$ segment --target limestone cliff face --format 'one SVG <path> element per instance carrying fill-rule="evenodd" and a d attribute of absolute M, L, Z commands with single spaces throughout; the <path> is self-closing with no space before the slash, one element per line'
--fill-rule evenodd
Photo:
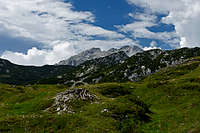
<path fill-rule="evenodd" d="M 137 46 L 125 46 L 119 49 L 117 49 L 113 48 L 107 51 L 103 51 L 99 48 L 93 48 L 82 52 L 77 55 L 73 56 L 68 59 L 61 61 L 55 65 L 66 65 L 77 66 L 85 62 L 86 61 L 108 56 L 114 53 L 120 52 L 122 51 L 126 53 L 129 57 L 137 53 L 142 52 L 143 52 L 143 50 Z"/>

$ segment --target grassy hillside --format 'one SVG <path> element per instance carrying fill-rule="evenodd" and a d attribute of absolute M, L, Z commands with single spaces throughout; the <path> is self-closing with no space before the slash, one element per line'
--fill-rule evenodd
<path fill-rule="evenodd" d="M 53 97 L 55 97 L 57 93 L 70 89 L 63 85 L 45 85 L 23 86 L 0 85 L 0 132 L 56 132 L 95 133 L 146 133 L 196 133 L 200 132 L 200 62 L 200 58 L 193 58 L 178 66 L 173 66 L 163 69 L 139 82 L 119 83 L 106 83 L 81 86 L 79 87 L 89 90 L 90 93 L 94 94 L 99 98 L 95 102 L 85 101 L 74 101 L 72 107 L 75 113 L 71 114 L 67 114 L 57 115 L 57 113 L 44 111 L 54 103 Z"/>
<path fill-rule="evenodd" d="M 137 84 L 137 89 L 134 90 L 135 94 L 140 96 L 146 103 L 151 105 L 150 109 L 153 113 L 151 116 L 152 120 L 150 123 L 143 125 L 143 131 L 150 133 L 150 132 L 154 133 L 158 132 L 167 133 L 196 133 L 200 132 L 200 111 L 199 113 L 200 107 L 200 58 L 196 58 L 191 60 L 190 60 L 182 65 L 177 66 L 179 67 L 174 67 L 166 68 L 155 74 L 147 78 L 143 81 Z"/>
<path fill-rule="evenodd" d="M 57 86 L 39 85 L 27 87 L 22 87 L 18 86 L 14 88 L 8 85 L 1 85 L 0 101 L 0 132 L 28 132 L 26 131 L 34 132 L 74 132 L 81 133 L 90 132 L 92 133 L 97 132 L 101 133 L 108 132 L 118 133 L 119 132 L 132 132 L 136 128 L 143 123 L 146 123 L 149 119 L 148 113 L 150 113 L 148 106 L 135 96 L 131 94 L 133 89 L 131 84 L 123 84 L 111 83 L 109 84 L 101 84 L 97 85 L 83 86 L 83 88 L 90 90 L 90 92 L 97 95 L 98 99 L 97 101 L 92 103 L 88 101 L 75 101 L 71 104 L 75 113 L 73 114 L 65 114 L 59 115 L 56 113 L 48 112 L 44 111 L 53 104 L 54 100 L 52 98 L 59 92 L 63 92 L 66 88 L 63 86 Z"/>
<path fill-rule="evenodd" d="M 29 66 L 23 66 L 14 64 L 6 60 L 0 59 L 0 83 L 13 84 L 21 85 L 28 84 L 34 84 L 38 82 L 38 80 L 44 79 L 43 80 L 45 81 L 46 78 L 48 78 L 48 82 L 49 84 L 53 84 L 61 82 L 63 82 L 58 76 L 64 73 L 66 74 L 65 78 L 67 79 L 72 77 L 71 74 L 72 73 L 68 74 L 68 73 L 72 71 L 75 68 L 72 66 L 60 66 L 46 65 L 41 67 Z"/>

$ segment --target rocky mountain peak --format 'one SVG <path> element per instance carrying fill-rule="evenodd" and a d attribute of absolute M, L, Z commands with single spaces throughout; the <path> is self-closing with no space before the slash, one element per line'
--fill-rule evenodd
<path fill-rule="evenodd" d="M 118 52 L 118 49 L 114 48 L 112 48 L 107 51 L 109 52 L 114 52 L 112 53 L 117 52 Z"/>
<path fill-rule="evenodd" d="M 130 57 L 136 54 L 136 53 L 143 52 L 143 48 L 142 50 L 140 47 L 132 45 L 133 46 L 128 45 L 127 46 L 123 46 L 123 47 L 119 49 L 119 51 L 123 51 Z"/>
<path fill-rule="evenodd" d="M 91 54 L 101 53 L 102 52 L 100 48 L 91 48 L 91 49 L 81 52 L 80 55 L 87 56 Z"/>
<path fill-rule="evenodd" d="M 125 46 L 119 49 L 113 48 L 112 48 L 107 51 L 103 51 L 99 48 L 92 48 L 88 50 L 82 52 L 76 55 L 71 57 L 66 60 L 61 61 L 55 65 L 68 65 L 77 66 L 85 62 L 86 61 L 108 56 L 114 53 L 117 53 L 122 51 L 126 53 L 129 57 L 139 52 L 143 52 L 143 50 L 137 46 L 132 46 L 126 45 L 128 46 Z"/>

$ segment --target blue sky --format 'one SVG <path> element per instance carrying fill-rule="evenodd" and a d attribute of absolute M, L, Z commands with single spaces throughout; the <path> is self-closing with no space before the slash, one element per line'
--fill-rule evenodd
<path fill-rule="evenodd" d="M 95 14 L 96 20 L 95 25 L 97 25 L 110 30 L 115 30 L 117 29 L 113 26 L 116 25 L 126 24 L 130 22 L 131 22 L 131 18 L 128 15 L 128 13 L 132 12 L 138 9 L 139 8 L 134 8 L 130 5 L 124 0 L 118 0 L 116 3 L 116 0 L 83 0 L 79 0 L 73 1 L 75 0 L 70 0 L 70 2 L 72 2 L 75 8 L 75 10 L 82 11 L 89 11 Z"/>
<path fill-rule="evenodd" d="M 24 53 L 29 49 L 33 47 L 40 47 L 41 44 L 40 43 L 30 39 L 24 38 L 15 38 L 11 37 L 8 35 L 4 35 L 0 34 L 0 54 L 2 54 L 5 50 L 18 52 L 22 52 Z"/>
<path fill-rule="evenodd" d="M 63 59 L 65 59 L 81 51 L 94 47 L 99 47 L 105 50 L 114 47 L 118 48 L 125 45 L 138 45 L 146 50 L 154 48 L 171 49 L 188 46 L 189 47 L 199 46 L 200 41 L 199 36 L 200 31 L 196 28 L 200 21 L 199 17 L 200 12 L 198 9 L 191 12 L 191 8 L 196 7 L 195 9 L 200 5 L 199 0 L 192 0 L 192 3 L 188 0 L 179 0 L 175 1 L 171 0 L 166 0 L 163 4 L 163 0 L 152 0 L 148 1 L 144 0 L 66 0 L 31 0 L 27 2 L 26 0 L 21 0 L 18 2 L 14 2 L 10 0 L 0 2 L 0 10 L 0 52 L 1 58 L 8 59 L 17 64 L 30 65 L 36 65 L 53 64 Z"/>
<path fill-rule="evenodd" d="M 66 0 L 66 2 L 70 2 L 74 5 L 74 9 L 80 11 L 89 11 L 95 14 L 96 20 L 95 24 L 93 22 L 94 25 L 102 27 L 106 29 L 111 30 L 117 31 L 118 29 L 114 26 L 117 25 L 125 25 L 136 21 L 138 21 L 133 18 L 129 16 L 129 13 L 133 13 L 135 14 L 140 13 L 144 13 L 145 9 L 136 5 L 131 5 L 125 0 L 115 0 L 75 0 L 77 1 L 71 0 Z M 174 26 L 173 24 L 165 24 L 161 22 L 160 22 L 162 18 L 166 16 L 166 14 L 156 14 L 157 18 L 156 21 L 157 25 L 150 27 L 146 27 L 151 31 L 156 33 L 159 32 L 173 32 L 175 31 Z M 172 47 L 168 44 L 158 39 L 144 38 L 138 38 L 136 39 L 128 35 L 126 36 L 134 40 L 138 40 L 140 45 L 143 47 L 148 47 L 151 43 L 153 41 L 157 43 L 157 46 L 163 49 L 172 49 L 175 47 Z M 179 41 L 177 44 L 178 45 Z"/>

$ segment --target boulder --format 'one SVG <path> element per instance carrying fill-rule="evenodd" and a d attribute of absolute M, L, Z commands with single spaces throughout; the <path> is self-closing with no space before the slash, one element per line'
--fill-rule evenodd
<path fill-rule="evenodd" d="M 74 101 L 79 100 L 90 102 L 92 102 L 96 100 L 97 100 L 97 96 L 93 94 L 91 94 L 88 90 L 80 88 L 77 88 L 73 89 L 67 90 L 64 92 L 58 93 L 54 98 L 55 100 L 53 105 L 51 105 L 53 106 L 47 109 L 48 110 L 52 112 L 55 112 L 59 114 L 66 113 L 76 113 L 73 110 L 72 103 L 74 103 Z"/>

